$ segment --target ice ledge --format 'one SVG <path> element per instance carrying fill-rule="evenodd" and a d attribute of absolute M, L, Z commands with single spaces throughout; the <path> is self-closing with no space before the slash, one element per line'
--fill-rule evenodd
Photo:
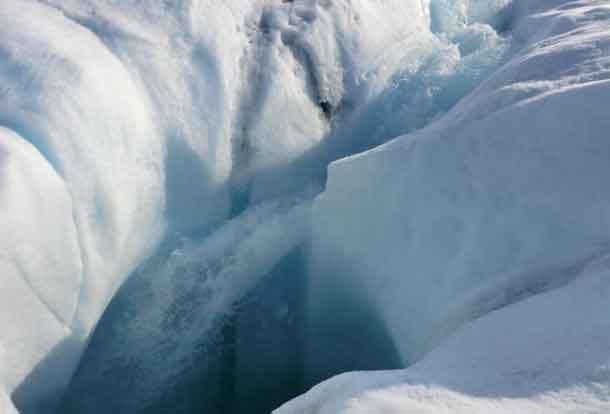
<path fill-rule="evenodd" d="M 318 325 L 338 333 L 345 322 L 324 311 L 330 303 L 338 303 L 354 295 L 385 323 L 406 364 L 420 360 L 468 321 L 585 276 L 582 266 L 607 251 L 610 240 L 610 201 L 602 178 L 610 174 L 607 161 L 610 151 L 606 132 L 610 127 L 605 107 L 610 98 L 609 59 L 610 41 L 610 9 L 605 2 L 541 2 L 517 8 L 522 14 L 514 25 L 515 56 L 440 120 L 419 131 L 362 154 L 331 164 L 327 189 L 315 202 L 313 212 L 313 276 L 310 293 L 313 333 Z M 317 397 L 304 397 L 305 405 L 287 405 L 286 412 L 385 412 L 357 405 L 368 397 L 356 381 L 338 386 L 355 392 L 349 409 L 329 396 L 326 409 Z M 605 412 L 602 399 L 592 399 L 592 412 Z M 551 413 L 555 406 L 547 397 L 554 392 L 551 388 L 541 405 Z M 511 407 L 526 413 L 529 400 Z M 597 385 L 590 381 L 587 393 L 594 395 Z M 608 392 L 608 382 L 605 376 L 599 389 Z M 576 306 L 587 306 L 584 293 Z M 586 347 L 595 336 L 582 337 Z M 445 393 L 440 402 L 452 400 L 453 396 Z M 454 406 L 471 403 L 457 398 Z M 436 371 L 429 373 L 429 381 L 434 381 Z M 421 406 L 407 405 L 404 412 Z M 529 352 L 543 348 L 533 345 Z M 466 368 L 455 375 L 466 375 Z M 354 292 L 346 294 L 347 285 Z"/>

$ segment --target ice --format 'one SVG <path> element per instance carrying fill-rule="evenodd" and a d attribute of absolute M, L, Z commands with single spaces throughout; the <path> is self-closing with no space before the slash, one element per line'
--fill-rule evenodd
<path fill-rule="evenodd" d="M 610 382 L 609 356 L 610 342 L 609 296 L 610 292 L 608 257 L 589 263 L 579 274 L 578 280 L 560 289 L 542 294 L 491 313 L 467 325 L 416 364 L 405 370 L 378 372 L 360 372 L 341 375 L 314 387 L 311 391 L 276 410 L 276 414 L 302 413 L 313 414 L 438 413 L 465 414 L 489 413 L 506 414 L 529 414 L 606 413 L 610 408 L 608 393 Z"/>
<path fill-rule="evenodd" d="M 76 227 L 83 269 L 80 305 L 74 316 L 74 328 L 84 332 L 90 331 L 98 314 L 102 311 L 110 295 L 120 282 L 114 274 L 124 272 L 140 260 L 150 243 L 143 241 L 158 238 L 162 227 L 159 218 L 163 205 L 163 175 L 161 169 L 164 152 L 150 112 L 127 72 L 115 57 L 104 48 L 96 37 L 52 9 L 34 3 L 24 2 L 18 14 L 13 13 L 14 7 L 7 3 L 2 4 L 2 64 L 0 75 L 4 88 L 0 116 L 4 124 L 35 145 L 58 175 L 64 180 L 72 202 L 69 213 Z M 140 237 L 133 237 L 132 230 L 141 226 Z M 64 285 L 66 295 L 74 294 L 72 288 Z M 71 42 L 62 42 L 69 37 Z"/>
<path fill-rule="evenodd" d="M 17 412 L 4 385 L 5 380 L 8 378 L 6 364 L 6 353 L 2 345 L 0 345 L 0 412 L 10 414 L 17 414 Z"/>
<path fill-rule="evenodd" d="M 503 43 L 492 30 L 478 29 L 489 42 L 465 41 L 475 63 L 471 72 L 453 41 L 433 35 L 427 2 L 307 1 L 292 4 L 271 1 L 191 2 L 125 2 L 54 0 L 38 2 L 26 0 L 16 5 L 10 1 L 0 5 L 0 119 L 5 159 L 23 158 L 32 174 L 5 201 L 3 258 L 7 312 L 1 314 L 9 320 L 19 313 L 23 323 L 15 324 L 0 338 L 11 358 L 10 392 L 23 404 L 44 401 L 63 387 L 99 317 L 128 274 L 157 248 L 162 239 L 179 233 L 205 234 L 248 205 L 321 185 L 326 162 L 360 148 L 370 147 L 428 122 L 473 88 L 502 55 Z M 373 102 L 390 100 L 393 120 L 369 137 L 369 126 L 357 119 L 377 116 Z M 423 88 L 406 78 L 426 77 Z M 349 138 L 361 125 L 363 129 L 353 145 Z M 415 91 L 411 103 L 400 98 Z M 457 88 L 450 87 L 452 77 L 459 78 Z"/>
<path fill-rule="evenodd" d="M 256 333 L 255 309 L 263 313 L 262 321 L 291 332 L 264 331 L 281 338 L 309 336 L 306 357 L 288 363 L 305 364 L 309 383 L 344 369 L 404 366 L 420 358 L 463 324 L 491 311 L 572 281 L 583 264 L 605 252 L 608 216 L 603 184 L 607 154 L 599 131 L 608 127 L 604 111 L 608 72 L 607 6 L 598 2 L 478 0 L 312 0 L 196 1 L 24 0 L 0 3 L 0 283 L 0 343 L 6 354 L 0 387 L 24 414 L 52 411 L 89 341 L 94 347 L 82 361 L 66 401 L 78 412 L 87 403 L 105 412 L 111 396 L 122 395 L 120 404 L 142 406 L 159 397 L 170 405 L 179 401 L 185 383 L 196 390 L 198 377 L 185 374 L 203 342 L 225 353 L 237 346 L 233 363 L 259 372 L 243 342 L 263 341 Z M 297 287 L 307 294 L 308 330 L 283 325 L 295 312 L 281 297 Z M 313 225 L 309 222 L 310 199 L 325 186 L 327 163 L 375 147 L 406 133 L 413 133 L 375 151 L 332 164 L 327 189 L 313 205 Z M 115 381 L 95 383 L 97 368 L 109 369 L 117 377 L 129 377 L 139 388 L 130 395 Z M 121 314 L 121 294 L 92 341 L 92 333 L 119 288 L 128 299 L 130 313 Z M 215 343 L 224 320 L 233 318 L 238 328 L 232 343 Z M 352 332 L 342 338 L 359 339 L 359 355 L 353 355 L 335 334 L 346 327 Z M 287 357 L 280 339 L 276 345 L 261 345 L 262 352 Z M 236 314 L 234 309 L 267 288 L 270 297 L 260 297 Z M 176 312 L 183 316 L 171 330 L 166 325 Z M 256 380 L 238 379 L 248 393 Z M 94 399 L 73 400 L 95 388 Z M 145 368 L 131 370 L 131 356 Z"/>
<path fill-rule="evenodd" d="M 583 265 L 608 251 L 609 202 L 604 190 L 609 152 L 606 130 L 610 127 L 604 104 L 610 97 L 607 49 L 610 41 L 609 32 L 599 24 L 610 15 L 606 4 L 578 4 L 520 18 L 514 22 L 515 49 L 520 51 L 441 119 L 421 130 L 365 153 L 331 163 L 326 191 L 316 200 L 313 210 L 313 267 L 309 294 L 310 329 L 308 333 L 310 370 L 315 379 L 325 374 L 315 361 L 326 361 L 354 340 L 340 331 L 345 326 L 358 333 L 368 325 L 357 316 L 340 312 L 343 303 L 352 302 L 381 319 L 406 366 L 419 360 L 467 322 L 528 297 L 561 286 L 578 277 Z M 585 346 L 593 339 L 582 339 Z"/>
<path fill-rule="evenodd" d="M 511 21 L 514 6 L 516 2 L 508 0 L 429 0 L 430 4 L 431 25 L 432 31 L 450 34 L 460 30 L 469 25 L 480 23 L 491 25 L 500 31 L 507 30 L 507 23 Z"/>
<path fill-rule="evenodd" d="M 455 31 L 473 37 L 458 41 L 468 45 L 462 53 L 458 44 L 430 33 L 426 12 L 418 4 L 388 3 L 376 12 L 353 17 L 353 8 L 366 10 L 364 2 L 351 5 L 340 3 L 334 8 L 320 7 L 319 2 L 305 2 L 301 5 L 265 8 L 245 29 L 253 45 L 241 62 L 249 68 L 236 119 L 239 127 L 236 132 L 245 134 L 235 142 L 231 183 L 236 193 L 233 210 L 253 214 L 248 205 L 294 191 L 319 178 L 328 160 L 359 148 L 373 146 L 398 134 L 419 128 L 447 110 L 502 61 L 508 42 L 486 25 L 468 26 Z M 84 357 L 67 397 L 66 410 L 73 412 L 110 409 L 108 395 L 122 395 L 112 407 L 133 410 L 148 404 L 161 410 L 173 398 L 182 407 L 192 404 L 212 404 L 216 396 L 198 393 L 199 400 L 210 400 L 190 402 L 178 390 L 159 395 L 159 389 L 183 390 L 190 376 L 204 375 L 193 371 L 208 363 L 207 371 L 215 371 L 213 358 L 220 359 L 215 349 L 207 351 L 208 357 L 193 355 L 203 342 L 219 343 L 210 323 L 223 319 L 224 309 L 235 305 L 261 282 L 240 285 L 239 278 L 249 276 L 225 261 L 226 252 L 206 253 L 198 249 L 178 253 L 190 262 L 198 275 L 210 266 L 208 257 L 214 258 L 214 266 L 232 277 L 219 279 L 227 292 L 234 292 L 222 306 L 214 307 L 211 303 L 222 298 L 223 289 L 197 299 L 189 287 L 173 288 L 180 292 L 190 292 L 184 300 L 163 294 L 155 295 L 146 303 L 138 292 L 149 288 L 147 283 L 131 289 L 133 299 L 125 298 L 109 314 L 122 310 L 128 317 L 119 317 L 114 326 L 127 323 L 128 328 L 116 330 L 104 323 L 91 346 L 92 351 Z M 388 354 L 375 358 L 365 352 L 358 362 L 369 367 L 396 366 L 395 351 L 384 342 L 383 329 L 370 328 L 367 332 L 379 337 L 379 347 L 388 349 Z M 282 240 L 267 244 L 264 251 L 278 265 L 285 255 L 305 241 L 304 235 L 298 243 L 285 245 Z M 123 384 L 97 378 L 98 369 L 110 369 L 116 377 L 127 371 L 135 378 L 146 377 L 123 389 Z M 170 265 L 148 275 L 153 287 L 163 283 L 174 284 L 178 276 Z M 410 25 L 371 30 L 389 17 L 388 12 L 415 17 Z M 189 315 L 189 325 L 170 329 L 162 322 L 176 313 Z M 217 234 L 241 234 L 246 224 L 238 219 L 232 225 L 224 225 Z M 237 327 L 237 336 L 252 335 L 248 328 Z M 387 120 L 384 125 L 369 121 L 381 116 Z M 191 283 L 205 290 L 200 276 Z M 286 351 L 269 347 L 265 350 L 279 355 Z M 175 351 L 168 351 L 167 344 L 175 342 L 179 338 Z M 350 30 L 353 18 L 359 23 L 358 31 Z M 391 44 L 388 51 L 379 46 L 389 40 Z M 205 248 L 210 249 L 214 241 L 204 241 Z M 247 352 L 239 351 L 236 364 Z M 258 86 L 251 91 L 249 81 Z M 277 252 L 269 246 L 279 244 Z M 131 318 L 137 328 L 124 318 Z M 182 395 L 180 401 L 171 394 Z"/>
<path fill-rule="evenodd" d="M 0 301 L 2 308 L 0 315 L 0 344 L 4 346 L 4 358 L 0 358 L 0 378 L 4 378 L 9 391 L 13 390 L 30 372 L 45 354 L 51 351 L 55 344 L 71 334 L 69 327 L 75 312 L 82 268 L 80 251 L 72 214 L 72 203 L 65 184 L 35 148 L 13 132 L 0 126 L 0 211 L 0 227 L 2 234 L 0 241 Z M 66 379 L 61 379 L 55 386 L 65 385 Z"/>
<path fill-rule="evenodd" d="M 18 414 L 8 395 L 4 390 L 0 388 L 0 409 L 1 409 L 3 413 L 10 414 Z"/>
<path fill-rule="evenodd" d="M 61 409 L 65 413 L 103 413 L 110 409 L 119 412 L 135 412 L 153 408 L 160 411 L 172 404 L 177 413 L 216 409 L 220 405 L 229 403 L 218 400 L 227 390 L 218 391 L 219 385 L 226 380 L 217 371 L 228 370 L 231 366 L 223 366 L 223 354 L 230 352 L 221 347 L 227 334 L 219 330 L 226 321 L 234 318 L 239 303 L 248 293 L 265 281 L 280 261 L 304 243 L 309 227 L 310 204 L 306 196 L 267 202 L 253 207 L 224 225 L 201 241 L 185 240 L 160 263 L 153 263 L 145 271 L 142 279 L 127 284 L 127 296 L 121 295 L 121 311 L 110 317 L 110 323 L 103 321 L 84 358 Z M 273 282 L 288 283 L 293 289 L 299 284 L 296 275 L 284 274 L 286 280 Z M 180 395 L 180 391 L 193 377 L 198 381 Z M 265 301 L 271 303 L 271 295 L 265 295 Z M 116 382 L 116 377 L 123 377 L 123 381 Z M 179 397 L 172 395 L 176 388 Z"/>
<path fill-rule="evenodd" d="M 0 339 L 9 355 L 9 392 L 23 381 L 22 391 L 15 391 L 14 398 L 34 404 L 35 396 L 43 400 L 63 387 L 80 356 L 63 343 L 84 342 L 123 277 L 143 257 L 162 231 L 161 215 L 164 203 L 162 163 L 164 152 L 150 109 L 125 69 L 91 32 L 72 22 L 55 10 L 37 3 L 25 1 L 16 6 L 11 1 L 0 4 L 0 80 L 1 88 L 0 111 L 2 162 L 2 299 L 2 331 Z M 47 364 L 46 355 L 53 355 L 54 361 L 62 361 L 62 370 L 57 371 L 54 362 Z"/>

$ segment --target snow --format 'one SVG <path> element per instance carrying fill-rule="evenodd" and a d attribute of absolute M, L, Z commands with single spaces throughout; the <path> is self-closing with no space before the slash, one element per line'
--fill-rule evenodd
<path fill-rule="evenodd" d="M 10 184 L 2 205 L 9 212 L 1 223 L 6 245 L 2 245 L 3 309 L 3 325 L 10 326 L 0 336 L 11 360 L 8 391 L 22 404 L 46 400 L 63 388 L 103 310 L 127 276 L 155 250 L 163 238 L 178 233 L 205 233 L 249 204 L 299 191 L 322 176 L 325 163 L 352 149 L 348 140 L 361 115 L 377 116 L 369 103 L 386 93 L 393 102 L 394 124 L 357 145 L 372 146 L 408 129 L 418 128 L 437 113 L 433 103 L 404 122 L 399 121 L 406 108 L 428 101 L 428 86 L 420 87 L 413 105 L 408 105 L 395 90 L 419 89 L 406 79 L 423 74 L 433 83 L 457 73 L 465 84 L 444 101 L 447 108 L 485 75 L 485 70 L 460 69 L 460 51 L 448 40 L 435 37 L 429 30 L 431 16 L 427 2 L 317 1 L 279 3 L 271 0 L 218 2 L 130 2 L 55 0 L 1 3 L 0 8 L 0 122 L 2 128 L 2 179 Z M 484 53 L 479 66 L 493 66 L 504 45 L 489 28 L 472 26 L 466 36 L 470 51 L 498 48 L 498 52 Z M 18 314 L 23 323 L 9 323 Z M 63 361 L 58 371 L 52 361 Z"/>
<path fill-rule="evenodd" d="M 6 355 L 0 368 L 0 408 L 9 395 L 22 412 L 45 412 L 57 402 L 107 305 L 135 268 L 162 258 L 157 270 L 146 267 L 154 297 L 143 303 L 122 340 L 130 344 L 121 356 L 157 351 L 169 335 L 162 322 L 193 284 L 212 295 L 190 311 L 198 325 L 161 364 L 150 367 L 144 399 L 176 378 L 197 340 L 263 281 L 287 255 L 311 242 L 312 260 L 307 291 L 310 310 L 311 358 L 325 360 L 316 350 L 328 344 L 328 353 L 341 347 L 327 331 L 344 324 L 358 328 L 360 314 L 328 318 L 328 304 L 341 308 L 350 300 L 372 316 L 381 341 L 394 346 L 404 365 L 417 361 L 461 326 L 498 308 L 574 281 L 584 264 L 606 253 L 609 219 L 604 184 L 608 151 L 602 132 L 610 126 L 603 108 L 608 96 L 608 7 L 605 1 L 527 0 L 309 0 L 199 1 L 24 0 L 0 3 L 0 284 L 0 347 Z M 412 133 L 375 150 L 331 164 L 326 191 L 311 206 L 309 198 L 324 185 L 327 163 L 371 148 L 406 133 Z M 167 256 L 166 244 L 178 239 L 186 241 Z"/>
<path fill-rule="evenodd" d="M 82 267 L 80 252 L 72 214 L 72 203 L 65 184 L 34 147 L 14 133 L 0 126 L 0 207 L 4 213 L 0 216 L 0 226 L 3 236 L 0 241 L 0 302 L 3 310 L 0 314 L 0 324 L 3 328 L 0 337 L 6 353 L 0 370 L 10 391 L 17 386 L 46 353 L 71 333 L 68 326 L 72 320 L 76 307 Z M 41 227 L 49 230 L 41 233 Z"/>
<path fill-rule="evenodd" d="M 308 295 L 310 308 L 309 353 L 311 377 L 322 377 L 315 360 L 326 361 L 355 340 L 341 330 L 345 326 L 358 333 L 367 325 L 355 314 L 341 313 L 341 304 L 349 301 L 375 315 L 387 332 L 387 338 L 399 351 L 404 365 L 435 359 L 432 349 L 451 345 L 447 338 L 467 323 L 501 308 L 583 278 L 583 266 L 608 252 L 609 202 L 605 188 L 610 152 L 606 132 L 610 127 L 605 104 L 610 98 L 608 79 L 610 34 L 607 23 L 610 9 L 605 2 L 582 2 L 559 8 L 539 6 L 537 14 L 525 14 L 513 22 L 513 57 L 440 120 L 423 129 L 365 153 L 338 161 L 330 166 L 326 191 L 317 198 L 313 210 L 313 267 Z M 523 397 L 502 412 L 606 412 L 607 377 L 591 380 L 608 355 L 607 338 L 598 340 L 592 330 L 566 344 L 566 350 L 598 346 L 595 365 L 568 362 L 557 372 L 540 367 L 540 375 L 555 381 L 540 400 Z M 498 360 L 480 362 L 491 370 L 518 365 L 513 355 L 532 354 L 532 365 L 546 361 L 547 343 L 555 342 L 550 321 L 538 320 L 532 329 L 544 330 L 535 338 L 514 323 L 531 319 L 522 313 L 509 328 L 504 319 L 498 320 L 496 329 L 512 333 L 505 346 L 490 346 Z M 468 389 L 456 393 L 431 391 L 425 403 L 431 410 L 468 404 L 482 412 L 501 405 L 516 385 L 508 383 L 496 391 L 491 381 L 503 381 L 502 371 L 478 386 L 488 398 L 471 402 Z M 418 412 L 417 397 L 405 397 L 403 405 L 385 407 L 366 402 L 369 394 L 348 378 L 336 386 L 354 393 L 354 401 L 343 412 Z M 341 412 L 332 402 L 324 409 L 316 391 L 304 400 L 309 412 Z M 585 323 L 606 324 L 607 309 L 576 314 Z M 387 394 L 401 402 L 400 392 L 417 394 L 423 390 L 405 387 L 376 394 L 380 405 Z M 489 324 L 483 324 L 467 346 L 452 349 L 454 357 L 470 351 L 476 338 L 488 334 Z M 532 305 L 531 314 L 566 320 L 562 313 L 548 311 L 542 298 L 538 309 Z M 565 377 L 583 380 L 583 389 L 564 389 L 556 382 Z M 551 393 L 558 392 L 560 403 L 581 392 L 585 400 L 557 407 Z M 465 375 L 486 378 L 463 367 L 451 374 L 465 382 Z M 532 341 L 528 350 L 513 349 L 511 340 Z M 441 368 L 424 372 L 430 383 L 440 376 Z M 601 279 L 599 301 L 607 300 L 607 287 Z M 473 365 L 481 354 L 480 347 L 471 352 Z M 579 306 L 587 307 L 587 296 L 583 292 Z M 534 388 L 535 383 L 524 379 L 524 387 Z M 559 330 L 581 322 L 558 326 Z M 557 349 L 559 359 L 565 350 Z"/>
<path fill-rule="evenodd" d="M 3 413 L 10 414 L 18 414 L 18 413 L 14 407 L 14 406 L 10 400 L 7 393 L 2 389 L 0 389 L 0 409 L 1 409 Z"/>
<path fill-rule="evenodd" d="M 606 413 L 610 408 L 610 320 L 608 316 L 610 312 L 610 273 L 608 256 L 587 265 L 578 276 L 577 280 L 562 288 L 533 297 L 521 302 L 490 313 L 466 326 L 416 364 L 405 370 L 378 372 L 359 372 L 340 375 L 315 387 L 304 395 L 286 404 L 273 413 L 279 414 L 298 413 L 316 414 L 431 413 L 471 414 L 482 413 L 515 414 Z"/>
<path fill-rule="evenodd" d="M 72 341 L 72 336 L 83 344 L 123 276 L 141 260 L 152 241 L 159 238 L 163 226 L 160 220 L 163 204 L 161 163 L 163 150 L 150 113 L 123 67 L 93 35 L 52 9 L 33 2 L 21 2 L 17 10 L 14 3 L 4 1 L 0 7 L 1 56 L 0 62 L 2 145 L 2 222 L 2 327 L 0 339 L 8 352 L 10 391 L 37 367 L 43 370 L 43 358 L 65 340 Z M 62 389 L 78 359 L 78 353 L 66 352 L 64 373 L 49 371 L 49 379 L 32 386 L 32 395 L 43 393 L 35 387 Z M 24 398 L 30 400 L 29 392 L 23 392 Z"/>
<path fill-rule="evenodd" d="M 6 352 L 1 344 L 0 347 L 0 412 L 8 414 L 18 414 L 10 398 L 8 393 L 3 384 L 8 377 L 6 367 Z"/>

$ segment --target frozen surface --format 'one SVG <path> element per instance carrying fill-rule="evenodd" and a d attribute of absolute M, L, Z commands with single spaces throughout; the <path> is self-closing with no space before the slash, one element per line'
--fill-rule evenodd
<path fill-rule="evenodd" d="M 608 251 L 610 199 L 605 187 L 610 149 L 607 132 L 610 125 L 605 104 L 610 99 L 609 8 L 607 2 L 574 2 L 558 8 L 548 2 L 539 6 L 517 3 L 512 31 L 514 56 L 439 121 L 368 152 L 331 164 L 327 189 L 315 202 L 313 212 L 313 267 L 308 295 L 310 326 L 308 334 L 310 374 L 319 378 L 325 374 L 318 361 L 325 361 L 355 341 L 340 329 L 350 325 L 350 332 L 359 332 L 367 325 L 341 307 L 349 300 L 382 320 L 405 365 L 435 357 L 426 355 L 465 323 L 516 302 L 581 278 L 583 266 Z M 583 380 L 583 405 L 557 407 L 551 398 L 555 385 L 549 386 L 550 397 L 532 403 L 526 396 L 514 406 L 506 405 L 505 412 L 538 412 L 527 405 L 551 412 L 605 412 L 608 392 L 607 375 L 596 384 L 596 376 L 609 354 L 604 332 L 600 344 L 592 326 L 588 334 L 564 344 L 575 351 L 599 345 L 595 365 L 568 362 L 556 373 L 540 368 L 540 375 L 554 383 L 572 375 Z M 518 351 L 544 363 L 548 346 L 556 341 L 549 321 L 567 319 L 544 309 L 546 302 L 541 298 L 540 309 L 530 312 L 550 319 L 535 320 L 540 334 L 529 350 Z M 431 411 L 456 398 L 455 404 L 477 404 L 481 413 L 511 397 L 511 383 L 496 391 L 489 383 L 490 400 L 470 401 L 446 391 L 434 406 L 434 391 L 425 398 Z M 479 327 L 470 344 L 495 320 L 501 332 L 512 332 L 506 340 L 525 341 L 530 335 L 503 325 L 497 314 Z M 343 412 L 392 412 L 357 404 L 369 394 L 354 390 L 354 402 Z M 602 326 L 609 317 L 606 309 L 577 316 Z M 317 412 L 320 401 L 311 396 L 305 412 Z M 589 309 L 586 289 L 575 306 Z M 576 386 L 558 398 L 564 402 L 580 389 Z M 359 383 L 346 380 L 339 386 L 348 391 Z M 441 369 L 423 373 L 433 383 Z M 470 345 L 452 350 L 459 360 Z M 606 286 L 600 290 L 599 304 L 608 299 Z M 505 352 L 498 349 L 498 362 L 512 350 L 509 344 Z M 321 412 L 341 412 L 331 404 Z M 504 363 L 517 366 L 517 355 Z M 575 321 L 557 329 L 574 329 Z M 468 375 L 465 369 L 455 372 L 456 377 Z M 481 360 L 493 371 L 495 362 Z M 407 403 L 406 407 L 417 412 L 418 406 Z M 420 392 L 414 385 L 408 393 Z M 557 344 L 559 356 L 565 351 Z"/>
<path fill-rule="evenodd" d="M 9 391 L 21 383 L 27 375 L 47 371 L 49 377 L 24 387 L 18 398 L 30 403 L 54 394 L 64 386 L 80 355 L 70 346 L 59 352 L 66 342 L 84 341 L 125 273 L 138 262 L 162 230 L 161 216 L 164 198 L 162 164 L 163 148 L 150 111 L 127 71 L 93 34 L 70 21 L 54 10 L 36 3 L 24 1 L 19 3 L 3 2 L 0 6 L 0 110 L 2 206 L 0 254 L 2 270 L 2 329 L 0 340 L 7 352 Z M 42 358 L 53 353 L 55 361 L 46 366 Z"/>
<path fill-rule="evenodd" d="M 320 318 L 321 329 L 334 331 L 332 318 L 325 316 L 325 308 L 339 302 L 342 295 L 354 295 L 387 323 L 406 364 L 420 357 L 461 323 L 524 297 L 567 281 L 581 263 L 607 250 L 610 199 L 604 194 L 610 149 L 606 132 L 610 126 L 604 104 L 610 96 L 608 48 L 610 37 L 605 19 L 610 12 L 606 4 L 556 10 L 518 20 L 513 36 L 529 35 L 520 52 L 437 123 L 364 154 L 331 164 L 327 188 L 314 205 L 313 244 L 314 267 L 310 294 L 314 318 Z"/>
<path fill-rule="evenodd" d="M 123 377 L 133 356 L 144 366 L 131 379 L 143 387 L 122 402 L 139 406 L 180 380 L 202 342 L 214 341 L 215 322 L 231 315 L 236 303 L 275 277 L 295 250 L 308 252 L 311 238 L 312 263 L 297 272 L 307 283 L 311 341 L 308 348 L 309 380 L 318 379 L 320 361 L 330 361 L 343 345 L 333 337 L 339 327 L 352 329 L 348 337 L 373 335 L 385 349 L 394 348 L 405 365 L 418 359 L 464 323 L 511 303 L 572 281 L 586 262 L 606 252 L 609 217 L 604 185 L 608 150 L 601 132 L 610 127 L 604 110 L 608 97 L 608 10 L 605 1 L 445 0 L 258 0 L 202 1 L 21 0 L 0 2 L 0 345 L 6 355 L 0 368 L 0 403 L 7 393 L 23 413 L 47 413 L 58 400 L 105 308 L 134 268 L 147 273 L 146 295 L 133 294 L 133 313 L 122 316 L 127 328 L 95 356 L 104 369 L 119 361 L 114 375 Z M 327 163 L 417 131 L 377 150 L 331 165 L 328 188 L 313 206 L 314 224 L 310 224 L 310 197 L 294 198 L 296 194 L 314 194 L 324 186 Z M 348 305 L 363 312 L 328 318 L 329 310 L 338 316 Z M 108 399 L 88 402 L 107 413 Z M 359 329 L 374 320 L 375 332 Z M 114 395 L 111 383 L 98 394 Z"/>
<path fill-rule="evenodd" d="M 339 376 L 317 386 L 304 395 L 276 410 L 275 414 L 386 414 L 391 413 L 480 414 L 546 414 L 607 413 L 610 409 L 610 301 L 610 274 L 608 257 L 586 265 L 576 281 L 560 289 L 542 294 L 491 313 L 465 326 L 422 360 L 406 370 L 350 373 Z"/>
<path fill-rule="evenodd" d="M 478 83 L 502 57 L 506 43 L 485 23 L 493 17 L 479 13 L 468 27 L 468 11 L 443 17 L 438 36 L 431 31 L 433 12 L 428 1 L 317 1 L 130 2 L 57 0 L 0 3 L 0 97 L 2 208 L 2 276 L 2 331 L 0 339 L 8 354 L 8 390 L 21 407 L 50 407 L 69 377 L 90 334 L 102 312 L 127 275 L 157 248 L 161 240 L 176 233 L 203 234 L 253 203 L 320 185 L 327 161 L 420 127 L 443 112 Z M 387 101 L 388 128 L 382 128 L 367 120 L 380 116 L 375 101 Z M 279 262 L 289 244 L 265 252 Z M 462 61 L 462 43 L 470 56 Z M 237 286 L 226 290 L 242 295 Z"/>

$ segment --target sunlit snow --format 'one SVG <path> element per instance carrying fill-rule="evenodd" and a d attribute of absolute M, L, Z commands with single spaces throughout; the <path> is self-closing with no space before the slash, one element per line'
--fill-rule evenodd
<path fill-rule="evenodd" d="M 125 0 L 6 0 L 0 4 L 0 414 L 193 413 L 269 412 L 289 400 L 278 413 L 546 413 L 610 413 L 610 298 L 606 255 L 610 245 L 610 199 L 607 195 L 610 75 L 610 3 L 605 0 Z M 394 370 L 348 374 L 312 386 L 346 370 Z"/>

